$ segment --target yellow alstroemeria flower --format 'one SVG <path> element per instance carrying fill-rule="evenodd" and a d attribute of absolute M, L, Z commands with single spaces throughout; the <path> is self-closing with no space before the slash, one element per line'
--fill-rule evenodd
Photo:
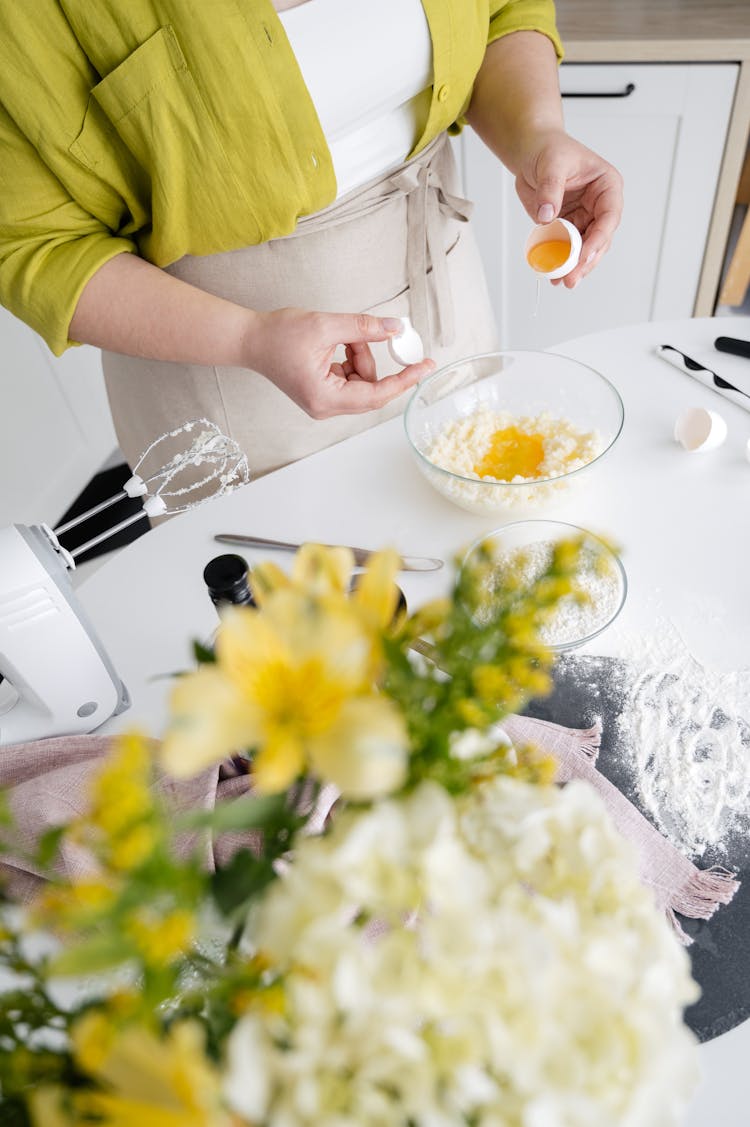
<path fill-rule="evenodd" d="M 55 1087 L 40 1088 L 29 1100 L 34 1127 L 71 1127 L 78 1124 L 96 1122 L 104 1127 L 228 1127 L 237 1120 L 222 1108 L 219 1078 L 207 1061 L 202 1030 L 194 1023 L 182 1023 L 173 1027 L 161 1040 L 148 1030 L 133 1026 L 122 1029 L 103 1028 L 102 1015 L 93 1013 L 83 1017 L 73 1029 L 73 1051 L 78 1063 L 102 1089 L 68 1091 Z"/>
<path fill-rule="evenodd" d="M 368 628 L 380 632 L 391 625 L 398 604 L 399 592 L 394 580 L 399 564 L 399 555 L 391 548 L 372 554 L 364 571 L 353 581 L 354 558 L 350 549 L 342 547 L 328 547 L 316 544 L 304 544 L 296 554 L 290 577 L 272 562 L 264 562 L 254 568 L 251 574 L 251 583 L 256 601 L 261 607 L 273 592 L 292 588 L 307 596 L 321 601 L 326 605 L 344 599 L 349 601 Z"/>
<path fill-rule="evenodd" d="M 407 744 L 405 730 L 393 703 L 373 694 L 372 673 L 373 628 L 368 630 L 360 609 L 345 598 L 336 599 L 337 567 L 323 586 L 330 599 L 312 598 L 295 584 L 283 584 L 264 593 L 262 609 L 228 608 L 223 617 L 216 644 L 217 662 L 180 679 L 172 693 L 172 721 L 161 749 L 165 768 L 178 777 L 192 774 L 240 749 L 254 749 L 253 779 L 258 792 L 273 793 L 285 789 L 310 764 L 320 764 L 323 777 L 337 784 L 339 775 L 353 783 L 359 798 L 374 784 L 380 793 L 402 776 Z M 361 760 L 365 745 L 382 752 L 381 770 L 373 770 Z M 369 728 L 357 733 L 353 718 L 359 708 Z"/>

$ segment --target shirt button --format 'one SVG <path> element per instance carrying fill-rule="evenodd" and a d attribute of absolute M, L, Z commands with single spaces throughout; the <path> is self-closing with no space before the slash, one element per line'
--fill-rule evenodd
<path fill-rule="evenodd" d="M 446 102 L 449 96 L 450 92 L 450 87 L 446 84 L 442 84 L 438 90 L 437 95 L 439 102 L 444 103 Z"/>

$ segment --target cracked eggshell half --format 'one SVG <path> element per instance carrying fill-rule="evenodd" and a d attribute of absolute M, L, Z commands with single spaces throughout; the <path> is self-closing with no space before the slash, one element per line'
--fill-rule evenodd
<path fill-rule="evenodd" d="M 727 435 L 727 425 L 722 416 L 715 412 L 701 407 L 692 407 L 684 410 L 677 418 L 674 428 L 674 438 L 687 452 L 705 452 L 718 448 L 724 441 Z"/>
<path fill-rule="evenodd" d="M 425 355 L 423 343 L 421 338 L 408 317 L 401 317 L 402 328 L 398 333 L 388 338 L 388 348 L 391 355 L 396 362 L 406 366 L 421 362 Z"/>
<path fill-rule="evenodd" d="M 567 220 L 558 218 L 549 223 L 537 225 L 532 230 L 527 239 L 524 252 L 528 264 L 538 273 L 549 279 L 562 278 L 571 272 L 579 262 L 583 238 L 577 228 Z M 557 244 L 567 244 L 568 250 L 567 257 L 561 260 L 560 256 L 565 253 Z M 541 250 L 544 244 L 549 244 L 549 255 L 545 256 Z"/>

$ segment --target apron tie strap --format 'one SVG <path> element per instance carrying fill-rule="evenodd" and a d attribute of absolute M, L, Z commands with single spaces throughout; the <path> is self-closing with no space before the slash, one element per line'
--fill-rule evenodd
<path fill-rule="evenodd" d="M 390 184 L 407 198 L 407 272 L 412 322 L 430 351 L 435 343 L 449 347 L 454 341 L 455 327 L 446 255 L 442 234 L 445 218 L 467 223 L 473 210 L 472 202 L 444 191 L 436 173 L 430 165 L 413 164 L 390 177 Z M 433 308 L 437 317 L 437 325 L 433 325 Z"/>

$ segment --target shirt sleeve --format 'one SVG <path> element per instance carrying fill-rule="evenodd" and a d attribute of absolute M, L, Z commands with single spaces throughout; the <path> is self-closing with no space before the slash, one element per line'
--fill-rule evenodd
<path fill-rule="evenodd" d="M 487 47 L 496 40 L 516 31 L 536 31 L 547 36 L 552 42 L 559 62 L 563 59 L 564 51 L 556 26 L 554 0 L 490 0 L 490 18 L 487 41 Z M 458 117 L 448 128 L 448 132 L 453 135 L 458 135 L 466 125 L 466 116 L 472 95 L 470 91 Z"/>
<path fill-rule="evenodd" d="M 114 233 L 77 203 L 50 169 L 4 108 L 0 105 L 0 233 L 0 303 L 39 333 L 55 355 L 59 355 L 73 343 L 69 339 L 69 326 L 82 290 L 93 274 L 108 260 L 122 252 L 137 252 L 135 243 Z"/>
<path fill-rule="evenodd" d="M 490 21 L 488 39 L 488 44 L 512 32 L 532 30 L 546 35 L 552 42 L 559 62 L 563 59 L 564 49 L 557 29 L 554 0 L 497 0 L 490 0 Z"/>

